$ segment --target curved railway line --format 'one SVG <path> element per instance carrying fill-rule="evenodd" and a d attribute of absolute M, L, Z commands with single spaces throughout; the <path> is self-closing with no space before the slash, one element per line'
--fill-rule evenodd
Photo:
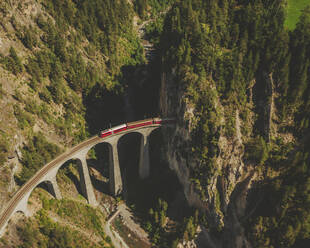
<path fill-rule="evenodd" d="M 140 129 L 153 127 L 157 127 L 161 126 L 165 124 L 169 124 L 174 121 L 171 119 L 163 119 L 157 118 L 152 122 L 150 124 L 150 119 L 140 121 L 140 123 L 149 123 L 146 125 L 132 126 L 132 129 L 123 130 L 119 132 L 113 134 L 107 137 L 103 137 L 95 136 L 73 147 L 57 157 L 45 165 L 38 171 L 36 172 L 34 176 L 19 189 L 13 196 L 10 200 L 7 205 L 2 212 L 0 218 L 0 237 L 7 223 L 15 211 L 18 205 L 25 195 L 32 189 L 38 185 L 43 177 L 52 169 L 60 164 L 64 164 L 68 160 L 72 159 L 73 155 L 86 147 L 90 146 L 95 145 L 103 141 L 116 136 L 122 136 L 128 133 L 136 131 Z M 131 124 L 137 124 L 137 122 Z"/>
<path fill-rule="evenodd" d="M 83 142 L 77 145 L 70 150 L 64 153 L 48 163 L 48 164 L 43 167 L 26 183 L 18 190 L 9 202 L 7 206 L 3 212 L 2 213 L 0 219 L 0 230 L 1 230 L 11 215 L 13 210 L 17 205 L 21 199 L 32 187 L 38 183 L 43 176 L 45 176 L 48 171 L 56 165 L 63 160 L 67 161 L 66 160 L 81 148 L 94 142 L 100 140 L 100 138 L 96 136 L 95 136 L 86 141 Z"/>

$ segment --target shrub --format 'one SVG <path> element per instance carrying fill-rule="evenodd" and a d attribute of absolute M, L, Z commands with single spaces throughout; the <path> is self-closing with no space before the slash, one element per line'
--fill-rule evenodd
<path fill-rule="evenodd" d="M 0 84 L 0 98 L 1 100 L 4 94 L 5 96 L 5 92 L 2 87 L 2 84 Z"/>
<path fill-rule="evenodd" d="M 261 165 L 268 159 L 269 153 L 269 146 L 268 146 L 263 138 L 259 136 L 256 137 L 246 144 L 246 145 L 244 157 L 248 160 L 252 162 L 255 162 Z"/>
<path fill-rule="evenodd" d="M 45 101 L 46 103 L 50 103 L 52 100 L 53 99 L 51 94 L 49 90 L 45 87 L 44 86 L 41 92 L 39 92 L 39 96 L 41 100 Z"/>
<path fill-rule="evenodd" d="M 29 49 L 31 49 L 34 47 L 32 46 L 36 46 L 37 42 L 37 39 L 36 38 L 34 29 L 30 28 L 25 28 L 25 30 L 23 36 L 21 40 L 24 45 Z"/>
<path fill-rule="evenodd" d="M 36 133 L 33 137 L 28 143 L 28 144 L 23 147 L 22 152 L 22 158 L 21 162 L 23 166 L 22 170 L 19 176 L 17 176 L 18 183 L 21 184 L 25 183 L 37 170 L 49 161 L 52 160 L 55 156 L 61 152 L 61 149 L 56 145 L 48 142 L 45 138 L 42 133 Z"/>
<path fill-rule="evenodd" d="M 22 110 L 18 105 L 14 105 L 14 114 L 18 121 L 18 126 L 22 129 L 24 130 L 25 129 L 28 127 L 33 127 L 34 123 L 34 120 L 30 114 L 23 111 Z"/>
<path fill-rule="evenodd" d="M 6 139 L 5 135 L 1 134 L 0 137 L 0 165 L 2 165 L 6 160 L 6 153 L 8 152 L 9 146 L 8 148 L 7 137 Z"/>
<path fill-rule="evenodd" d="M 14 48 L 12 47 L 11 46 L 9 56 L 2 58 L 1 62 L 5 65 L 5 68 L 13 73 L 15 74 L 13 75 L 17 75 L 23 71 L 23 65 Z"/>

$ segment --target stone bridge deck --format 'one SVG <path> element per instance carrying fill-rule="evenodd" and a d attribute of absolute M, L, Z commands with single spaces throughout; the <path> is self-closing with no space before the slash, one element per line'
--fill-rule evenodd
<path fill-rule="evenodd" d="M 29 217 L 29 213 L 27 209 L 27 203 L 32 191 L 41 183 L 46 182 L 48 185 L 49 191 L 53 194 L 55 198 L 61 199 L 61 194 L 57 184 L 56 177 L 59 169 L 63 164 L 72 159 L 77 159 L 79 167 L 80 181 L 83 193 L 87 198 L 89 204 L 96 206 L 97 204 L 87 165 L 86 159 L 88 151 L 97 144 L 102 143 L 108 143 L 110 152 L 110 164 L 109 168 L 110 174 L 110 189 L 112 194 L 116 195 L 122 192 L 122 182 L 118 156 L 117 144 L 120 138 L 129 133 L 139 133 L 141 136 L 141 145 L 139 167 L 139 173 L 140 177 L 145 178 L 149 175 L 150 168 L 149 167 L 149 136 L 152 131 L 163 125 L 160 124 L 154 124 L 146 126 L 131 129 L 103 138 L 96 136 L 89 139 L 75 146 L 59 156 L 44 166 L 27 182 L 16 192 L 2 212 L 0 219 L 0 237 L 4 232 L 7 224 L 9 220 L 16 212 L 20 211 Z"/>

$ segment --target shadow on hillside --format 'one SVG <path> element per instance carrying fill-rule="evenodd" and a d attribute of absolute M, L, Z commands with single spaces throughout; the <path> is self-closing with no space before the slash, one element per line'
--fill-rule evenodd
<path fill-rule="evenodd" d="M 73 182 L 74 185 L 78 193 L 79 194 L 83 196 L 87 199 L 87 196 L 85 196 L 82 190 L 81 183 L 79 176 L 75 175 L 73 171 L 71 170 L 76 170 L 76 173 L 78 173 L 78 165 L 76 160 L 70 160 L 68 161 L 60 167 L 59 172 L 64 174 L 65 176 L 69 178 L 71 182 Z M 58 178 L 57 181 L 59 180 Z"/>
<path fill-rule="evenodd" d="M 110 91 L 106 90 L 104 86 L 98 84 L 93 87 L 91 91 L 84 100 L 84 105 L 86 108 L 86 114 L 85 118 L 87 123 L 89 134 L 93 135 L 97 134 L 100 130 L 103 130 L 110 127 L 111 124 L 113 126 L 119 124 L 122 120 L 124 115 L 123 110 L 123 101 L 121 93 L 119 92 Z"/>
<path fill-rule="evenodd" d="M 169 207 L 167 213 L 170 219 L 175 220 L 183 220 L 184 216 L 188 211 L 188 208 L 182 188 L 175 173 L 170 169 L 167 162 L 163 160 L 161 154 L 164 148 L 161 129 L 157 129 L 150 135 L 150 176 L 145 179 L 140 179 L 139 174 L 140 137 L 139 135 L 131 135 L 122 139 L 119 145 L 120 163 L 122 178 L 124 187 L 124 191 L 123 195 L 128 206 L 134 206 L 135 215 L 141 220 L 147 219 L 150 207 L 154 209 L 158 204 L 158 200 L 162 199 L 167 202 Z"/>
<path fill-rule="evenodd" d="M 129 96 L 131 101 L 131 105 L 134 110 L 136 120 L 157 116 L 159 113 L 159 98 L 160 76 L 160 68 L 154 63 L 146 65 L 132 66 L 126 66 L 122 67 L 122 72 L 124 85 L 127 87 L 126 91 Z"/>
<path fill-rule="evenodd" d="M 98 191 L 105 194 L 110 195 L 111 195 L 109 185 L 109 169 L 107 168 L 103 168 L 102 164 L 102 160 L 90 159 L 88 159 L 87 162 L 90 173 L 91 181 L 94 188 Z"/>
<path fill-rule="evenodd" d="M 99 131 L 108 128 L 111 124 L 112 126 L 130 121 L 159 116 L 159 91 L 161 78 L 160 73 L 159 58 L 155 58 L 151 63 L 132 66 L 123 66 L 119 77 L 117 80 L 119 84 L 109 91 L 104 84 L 104 82 L 101 84 L 97 83 L 84 98 L 83 103 L 86 109 L 86 114 L 85 118 L 87 123 L 89 133 L 93 135 L 97 134 Z"/>
<path fill-rule="evenodd" d="M 101 180 L 97 179 L 95 176 L 91 175 L 90 177 L 91 177 L 92 184 L 95 189 L 100 192 L 107 195 L 111 195 L 109 185 L 109 183 L 106 183 Z"/>

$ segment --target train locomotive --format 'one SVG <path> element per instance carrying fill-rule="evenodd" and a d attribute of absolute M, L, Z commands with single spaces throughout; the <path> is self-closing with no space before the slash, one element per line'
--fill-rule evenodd
<path fill-rule="evenodd" d="M 112 128 L 104 130 L 99 132 L 99 137 L 104 138 L 109 136 L 113 134 L 116 134 L 122 132 L 126 130 L 132 129 L 140 127 L 152 125 L 157 124 L 155 125 L 164 124 L 170 124 L 174 123 L 175 120 L 171 118 L 167 118 L 163 119 L 159 118 L 151 118 L 149 119 L 148 119 L 132 122 L 116 126 Z"/>

